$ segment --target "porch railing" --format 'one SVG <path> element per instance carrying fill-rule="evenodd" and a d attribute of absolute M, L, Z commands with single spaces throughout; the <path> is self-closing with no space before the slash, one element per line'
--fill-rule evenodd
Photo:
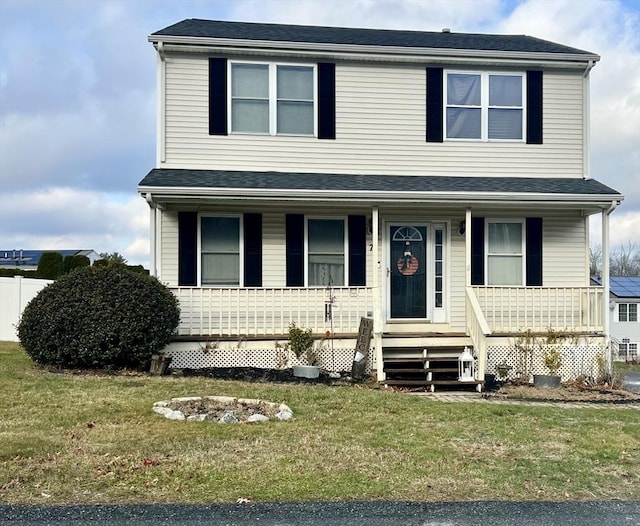
<path fill-rule="evenodd" d="M 487 357 L 487 337 L 491 334 L 491 330 L 485 318 L 477 298 L 474 293 L 473 289 L 466 288 L 466 323 L 467 331 L 473 343 L 478 359 L 478 365 L 477 378 L 484 379 Z"/>
<path fill-rule="evenodd" d="M 575 332 L 602 332 L 604 320 L 603 303 L 603 287 L 506 287 L 476 286 L 472 288 L 490 328 L 493 333 L 508 333 L 521 332 L 528 329 L 541 332 L 550 328 Z"/>
<path fill-rule="evenodd" d="M 286 334 L 290 323 L 294 321 L 298 326 L 311 329 L 316 334 L 323 334 L 330 329 L 335 333 L 357 333 L 361 317 L 372 315 L 373 295 L 371 287 L 351 287 L 327 289 L 321 288 L 201 288 L 180 287 L 171 289 L 180 302 L 181 314 L 178 334 L 182 336 L 280 336 Z M 332 320 L 325 318 L 330 304 Z"/>

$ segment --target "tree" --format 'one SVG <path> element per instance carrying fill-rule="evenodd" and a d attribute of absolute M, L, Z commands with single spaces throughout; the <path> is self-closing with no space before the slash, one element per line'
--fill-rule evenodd
<path fill-rule="evenodd" d="M 114 263 L 125 265 L 127 264 L 126 258 L 117 252 L 107 253 L 108 252 L 99 253 L 101 260 L 105 260 Z"/>
<path fill-rule="evenodd" d="M 62 254 L 59 252 L 46 252 L 42 254 L 38 263 L 36 274 L 38 278 L 55 280 L 62 275 L 64 271 Z"/>
<path fill-rule="evenodd" d="M 628 241 L 626 246 L 621 245 L 614 250 L 610 257 L 610 274 L 613 276 L 640 276 L 640 253 L 636 249 L 636 244 Z"/>
<path fill-rule="evenodd" d="M 66 274 L 77 268 L 90 266 L 90 261 L 88 257 L 84 255 L 69 255 L 64 258 L 63 266 L 64 274 Z"/>
<path fill-rule="evenodd" d="M 595 244 L 590 247 L 589 262 L 590 260 L 590 276 L 600 275 L 602 266 L 602 249 L 600 244 Z"/>

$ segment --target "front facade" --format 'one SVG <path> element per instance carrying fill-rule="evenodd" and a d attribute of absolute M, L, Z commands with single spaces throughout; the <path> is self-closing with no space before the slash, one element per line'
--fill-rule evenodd
<path fill-rule="evenodd" d="M 608 218 L 623 196 L 590 177 L 588 162 L 589 73 L 599 56 L 530 37 L 331 28 L 186 20 L 149 36 L 158 53 L 158 164 L 138 185 L 151 208 L 152 270 L 180 299 L 182 317 L 177 339 L 170 349 L 177 366 L 247 365 L 278 366 L 290 322 L 331 338 L 319 344 L 324 368 L 350 370 L 360 318 L 373 318 L 372 365 L 380 382 L 439 384 L 430 367 L 439 360 L 450 367 L 465 346 L 476 358 L 473 385 L 479 385 L 498 362 L 512 362 L 514 374 L 534 373 L 537 365 L 520 368 L 514 349 L 525 330 L 542 336 L 551 329 L 582 338 L 582 370 L 607 348 L 606 287 L 589 287 L 588 215 L 603 215 L 603 251 L 608 240 Z M 583 374 L 567 367 L 563 376 Z M 419 372 L 407 372 L 419 363 Z"/>

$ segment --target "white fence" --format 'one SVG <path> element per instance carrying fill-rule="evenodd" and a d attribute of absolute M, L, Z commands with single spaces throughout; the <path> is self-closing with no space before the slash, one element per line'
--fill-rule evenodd
<path fill-rule="evenodd" d="M 20 319 L 24 307 L 37 295 L 39 291 L 52 282 L 51 280 L 34 279 L 17 276 L 18 277 L 0 277 L 0 341 L 19 341 L 16 331 L 16 327 Z"/>

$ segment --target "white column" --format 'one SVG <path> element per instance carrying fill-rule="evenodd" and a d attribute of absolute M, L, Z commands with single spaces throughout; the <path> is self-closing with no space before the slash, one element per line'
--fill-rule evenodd
<path fill-rule="evenodd" d="M 471 237 L 472 221 L 471 208 L 467 208 L 465 216 L 465 286 L 470 288 L 471 284 Z"/>
<path fill-rule="evenodd" d="M 616 206 L 612 204 L 612 207 L 602 212 L 602 230 L 601 234 L 602 244 L 602 282 L 604 287 L 602 302 L 603 329 L 605 344 L 605 362 L 608 375 L 612 373 L 612 363 L 610 333 L 609 301 L 610 291 L 610 275 L 609 256 L 610 252 L 609 219 L 610 214 Z"/>
<path fill-rule="evenodd" d="M 380 381 L 384 380 L 383 363 L 382 338 L 383 325 L 384 325 L 382 304 L 384 291 L 380 284 L 385 282 L 381 277 L 381 268 L 379 244 L 379 210 L 377 206 L 372 206 L 372 254 L 371 258 L 373 280 L 372 280 L 374 303 L 373 320 L 374 318 L 374 327 L 373 331 L 374 335 L 375 356 L 377 380 Z"/>
<path fill-rule="evenodd" d="M 149 202 L 150 210 L 150 275 L 156 277 L 157 277 L 157 209 L 155 203 Z"/>

